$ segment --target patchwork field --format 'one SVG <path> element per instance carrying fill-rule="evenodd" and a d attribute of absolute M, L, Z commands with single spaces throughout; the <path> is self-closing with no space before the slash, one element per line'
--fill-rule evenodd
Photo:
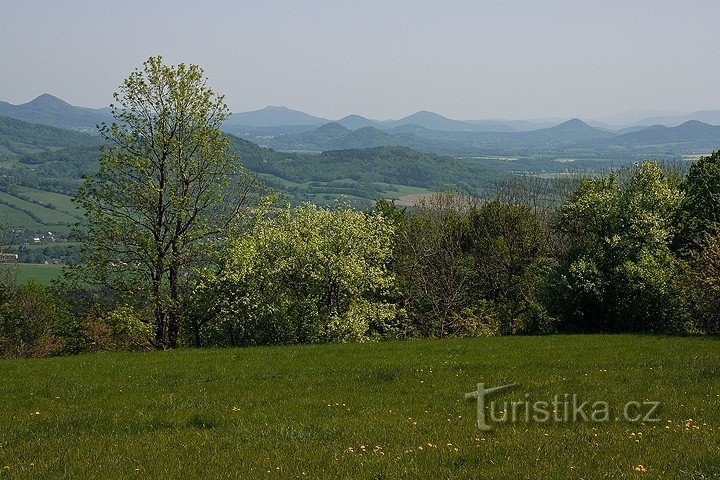
<path fill-rule="evenodd" d="M 0 190 L 0 221 L 6 228 L 27 228 L 44 229 L 56 227 L 66 227 L 75 223 L 81 218 L 81 212 L 72 204 L 70 196 L 57 193 L 45 191 L 28 187 L 18 186 L 16 193 L 10 193 Z"/>
<path fill-rule="evenodd" d="M 383 343 L 87 355 L 43 360 L 7 360 L 0 363 L 0 478 L 316 478 L 320 479 L 457 478 L 557 479 L 562 478 L 718 478 L 720 471 L 720 345 L 714 338 L 672 338 L 648 336 L 549 336 L 391 342 Z M 633 423 L 625 420 L 602 422 L 535 422 L 497 423 L 486 433 L 476 427 L 476 403 L 462 398 L 481 381 L 488 387 L 514 383 L 518 386 L 490 397 L 500 402 L 552 399 L 554 395 L 575 394 L 584 401 L 608 401 L 615 415 L 627 402 L 661 402 L 656 422 Z"/>

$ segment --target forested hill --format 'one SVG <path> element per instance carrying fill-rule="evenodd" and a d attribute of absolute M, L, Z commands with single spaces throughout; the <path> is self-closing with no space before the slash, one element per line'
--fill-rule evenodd
<path fill-rule="evenodd" d="M 72 131 L 45 125 L 30 123 L 7 117 L 0 116 L 0 155 L 7 160 L 12 155 L 23 155 L 66 148 L 94 146 L 99 145 L 99 138 L 84 133 Z"/>
<path fill-rule="evenodd" d="M 377 184 L 390 184 L 429 190 L 438 190 L 450 186 L 477 192 L 493 187 L 500 178 L 505 178 L 507 174 L 485 168 L 479 165 L 449 157 L 420 152 L 406 147 L 381 147 L 327 151 L 316 155 L 275 151 L 234 136 L 230 136 L 232 149 L 247 169 L 263 175 L 270 184 L 292 192 L 298 192 L 298 184 L 302 184 L 321 193 L 343 193 L 342 185 L 346 186 L 347 193 L 353 195 L 360 189 L 363 194 L 355 195 L 370 199 L 380 196 L 384 193 L 377 190 Z M 332 192 L 328 191 L 328 186 L 335 186 Z"/>
<path fill-rule="evenodd" d="M 421 152 L 405 147 L 383 147 L 337 150 L 317 154 L 281 152 L 259 146 L 247 140 L 229 135 L 231 151 L 247 170 L 258 174 L 261 181 L 281 192 L 293 203 L 309 201 L 321 204 L 331 203 L 342 196 L 358 203 L 368 205 L 375 197 L 398 197 L 443 189 L 449 186 L 480 192 L 496 183 L 497 179 L 508 175 L 461 160 Z M 80 184 L 82 175 L 93 172 L 98 166 L 99 148 L 102 142 L 99 136 L 28 123 L 13 119 L 0 117 L 0 157 L 3 174 L 0 190 L 15 193 L 15 187 L 19 186 L 71 196 Z M 15 213 L 8 211 L 6 216 L 12 218 Z M 41 195 L 37 193 L 38 202 L 42 203 Z"/>

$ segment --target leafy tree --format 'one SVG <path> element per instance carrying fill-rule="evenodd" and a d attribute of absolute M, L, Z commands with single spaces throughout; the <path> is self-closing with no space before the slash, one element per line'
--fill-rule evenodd
<path fill-rule="evenodd" d="M 476 293 L 487 301 L 493 302 L 497 311 L 501 333 L 541 333 L 550 329 L 552 322 L 541 303 L 540 297 L 548 265 L 548 228 L 541 220 L 537 209 L 530 205 L 506 203 L 496 200 L 486 202 L 470 211 L 471 235 L 473 244 L 472 251 L 474 262 Z"/>
<path fill-rule="evenodd" d="M 677 229 L 675 219 L 682 196 L 674 178 L 665 173 L 656 163 L 642 163 L 632 170 L 600 178 L 584 180 L 561 209 L 556 227 L 559 234 L 565 237 L 565 251 L 560 254 L 554 293 L 555 310 L 563 316 L 563 328 L 572 331 L 608 332 L 621 331 L 665 331 L 682 329 L 684 320 L 684 306 L 680 291 L 683 279 L 682 266 L 676 259 L 670 247 Z"/>
<path fill-rule="evenodd" d="M 700 159 L 691 166 L 681 186 L 684 193 L 680 214 L 681 231 L 676 243 L 676 247 L 685 254 L 699 250 L 705 243 L 707 235 L 713 235 L 720 232 L 720 150 Z"/>
<path fill-rule="evenodd" d="M 202 332 L 196 332 L 196 339 L 203 337 L 210 343 L 232 345 L 276 344 L 362 340 L 392 334 L 398 312 L 395 305 L 385 299 L 393 284 L 393 278 L 386 268 L 391 257 L 394 226 L 382 214 L 357 211 L 346 208 L 327 210 L 311 205 L 302 205 L 293 210 L 288 208 L 273 213 L 261 212 L 250 233 L 230 241 L 221 271 L 207 274 L 195 297 L 195 315 L 211 321 L 204 324 Z"/>
<path fill-rule="evenodd" d="M 468 209 L 474 200 L 464 196 L 450 192 L 436 195 L 421 202 L 417 209 L 408 216 L 405 227 L 400 231 L 398 242 L 398 257 L 397 266 L 399 283 L 404 297 L 403 302 L 412 324 L 408 334 L 435 337 L 443 337 L 454 334 L 459 313 L 472 306 L 473 283 L 474 273 L 470 244 Z"/>
<path fill-rule="evenodd" d="M 690 290 L 693 306 L 693 315 L 697 329 L 703 333 L 715 334 L 720 333 L 720 234 L 708 235 L 698 251 L 693 252 L 691 264 L 692 282 Z"/>
<path fill-rule="evenodd" d="M 195 65 L 166 66 L 160 57 L 151 57 L 125 80 L 114 97 L 111 107 L 115 122 L 101 125 L 100 132 L 110 146 L 103 150 L 97 173 L 87 178 L 74 199 L 85 212 L 86 225 L 78 233 L 87 246 L 85 267 L 86 279 L 111 286 L 135 303 L 144 302 L 153 313 L 156 346 L 160 348 L 175 347 L 179 338 L 181 298 L 190 268 L 202 255 L 202 246 L 225 231 L 247 202 L 250 184 L 240 172 L 237 162 L 228 152 L 228 141 L 220 131 L 220 126 L 229 113 L 222 96 L 218 96 L 208 87 L 201 68 Z"/>
<path fill-rule="evenodd" d="M 399 283 L 404 296 L 404 304 L 412 323 L 413 333 L 428 336 L 466 335 L 539 332 L 545 329 L 548 318 L 538 299 L 546 254 L 547 232 L 538 215 L 531 206 L 512 204 L 496 200 L 481 203 L 470 197 L 449 192 L 432 197 L 410 213 L 399 235 L 397 261 Z"/>

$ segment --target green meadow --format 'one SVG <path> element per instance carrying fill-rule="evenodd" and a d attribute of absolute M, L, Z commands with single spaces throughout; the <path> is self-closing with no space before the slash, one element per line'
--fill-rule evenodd
<path fill-rule="evenodd" d="M 566 478 L 720 478 L 720 344 L 717 338 L 642 336 L 584 336 L 509 337 L 229 349 L 190 350 L 138 353 L 101 353 L 50 359 L 0 361 L 0 478 L 306 478 L 329 479 L 455 478 L 559 479 Z M 476 428 L 476 404 L 463 396 L 481 382 L 488 386 L 518 383 L 513 389 L 493 396 L 496 401 L 551 400 L 555 395 L 574 394 L 584 401 L 608 401 L 615 414 L 628 402 L 661 402 L 656 422 L 603 421 L 496 423 L 488 433 Z"/>
<path fill-rule="evenodd" d="M 18 285 L 24 283 L 32 279 L 36 282 L 42 284 L 50 284 L 54 280 L 58 279 L 62 274 L 63 265 L 57 264 L 33 264 L 19 263 L 12 267 L 16 269 L 15 281 Z"/>

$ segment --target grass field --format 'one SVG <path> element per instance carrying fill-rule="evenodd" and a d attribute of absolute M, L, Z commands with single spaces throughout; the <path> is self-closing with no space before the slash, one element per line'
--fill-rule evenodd
<path fill-rule="evenodd" d="M 130 354 L 98 354 L 42 360 L 8 360 L 0 362 L 0 478 L 305 478 L 328 479 L 455 478 L 549 479 L 580 478 L 718 478 L 720 474 L 720 341 L 709 338 L 670 338 L 647 336 L 550 336 L 395 342 L 364 344 L 177 351 Z M 475 427 L 475 404 L 462 398 L 480 381 L 489 386 L 518 382 L 517 388 L 497 395 L 498 400 L 549 399 L 558 394 L 577 394 L 582 400 L 608 400 L 614 409 L 630 401 L 662 401 L 659 423 L 610 422 L 606 423 L 503 423 L 484 433 Z"/>
<path fill-rule="evenodd" d="M 49 284 L 54 280 L 62 275 L 62 269 L 63 265 L 51 264 L 32 264 L 18 263 L 13 267 L 17 269 L 16 280 L 18 284 L 26 282 L 32 278 L 38 283 L 45 284 Z"/>
<path fill-rule="evenodd" d="M 76 219 L 80 219 L 82 216 L 82 212 L 76 205 L 72 203 L 70 196 L 54 192 L 51 192 L 33 188 L 21 186 L 16 187 L 18 192 L 25 197 L 46 205 L 51 204 L 59 211 L 69 214 Z"/>

